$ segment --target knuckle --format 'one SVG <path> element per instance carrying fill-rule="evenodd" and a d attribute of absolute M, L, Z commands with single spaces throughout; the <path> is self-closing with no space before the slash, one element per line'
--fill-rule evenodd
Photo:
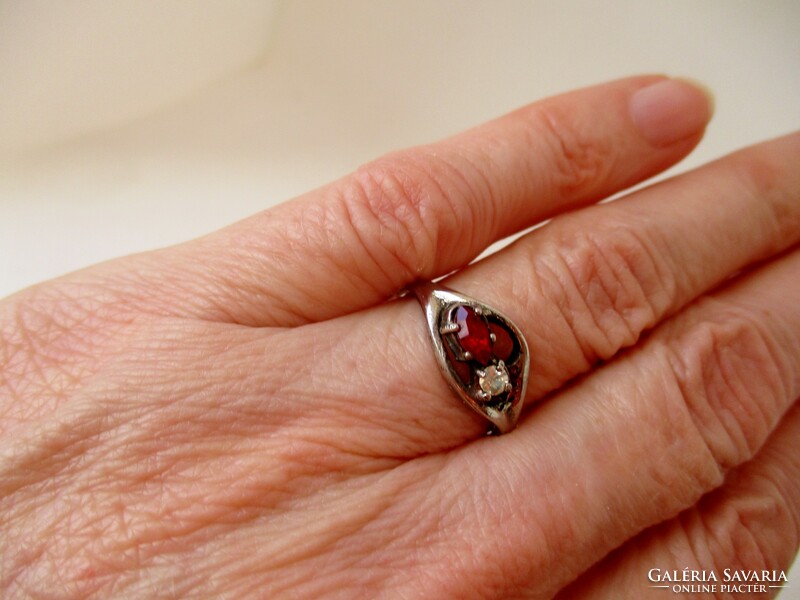
<path fill-rule="evenodd" d="M 605 178 L 610 171 L 615 153 L 614 148 L 610 142 L 583 129 L 570 114 L 555 106 L 543 106 L 534 115 L 538 126 L 531 129 L 535 135 L 542 137 L 548 149 L 550 175 L 555 181 L 554 189 L 564 197 L 571 197 L 595 181 Z"/>
<path fill-rule="evenodd" d="M 703 519 L 699 530 L 701 537 L 697 544 L 706 548 L 705 554 L 712 557 L 714 570 L 721 574 L 724 570 L 735 571 L 767 570 L 780 569 L 786 565 L 777 564 L 774 538 L 785 540 L 780 545 L 794 546 L 787 537 L 793 533 L 796 544 L 797 528 L 788 499 L 778 492 L 749 491 L 728 502 L 716 504 L 715 510 Z"/>
<path fill-rule="evenodd" d="M 37 354 L 52 355 L 65 340 L 65 336 L 72 331 L 80 330 L 90 317 L 90 311 L 80 303 L 69 297 L 47 288 L 42 287 L 33 289 L 25 298 L 14 305 L 11 318 L 5 323 L 8 332 L 7 337 L 12 338 L 27 346 L 29 350 Z"/>
<path fill-rule="evenodd" d="M 427 161 L 409 152 L 378 160 L 358 169 L 337 192 L 340 207 L 344 212 L 345 220 L 360 244 L 382 270 L 391 272 L 395 278 L 398 271 L 405 277 L 414 278 L 431 273 L 434 258 L 445 249 L 439 247 L 442 239 L 449 239 L 448 233 L 471 229 L 469 202 L 457 205 L 457 199 L 470 192 L 464 189 L 466 178 L 453 175 L 454 167 L 449 167 L 441 157 Z"/>
<path fill-rule="evenodd" d="M 554 282 L 549 291 L 555 306 L 559 307 L 562 319 L 566 321 L 589 363 L 609 358 L 622 348 L 635 343 L 642 331 L 655 324 L 671 303 L 675 293 L 676 282 L 672 270 L 665 265 L 664 253 L 659 252 L 650 238 L 623 225 L 616 225 L 607 221 L 603 227 L 590 227 L 580 218 L 569 223 L 555 234 L 548 251 L 537 253 L 538 257 L 531 257 L 540 280 Z"/>
<path fill-rule="evenodd" d="M 719 467 L 725 470 L 750 459 L 762 444 L 778 419 L 790 385 L 786 366 L 780 359 L 774 341 L 766 328 L 744 309 L 722 304 L 719 300 L 706 300 L 706 304 L 714 302 L 711 318 L 695 324 L 684 333 L 666 342 L 668 362 L 680 393 L 680 402 L 689 413 L 704 443 Z"/>
<path fill-rule="evenodd" d="M 0 418 L 13 420 L 29 417 L 43 410 L 53 402 L 60 402 L 70 390 L 78 386 L 94 372 L 106 357 L 107 353 L 122 344 L 121 334 L 133 318 L 121 302 L 114 301 L 114 295 L 98 285 L 82 284 L 78 282 L 62 282 L 55 284 L 43 284 L 25 291 L 0 307 L 0 390 L 14 401 L 0 404 Z"/>
<path fill-rule="evenodd" d="M 75 354 L 84 352 L 104 338 L 104 331 L 116 324 L 126 324 L 131 318 L 128 308 L 118 293 L 98 283 L 86 283 L 76 280 L 36 286 L 28 290 L 5 307 L 0 319 L 0 336 L 41 356 L 57 361 L 73 358 Z"/>

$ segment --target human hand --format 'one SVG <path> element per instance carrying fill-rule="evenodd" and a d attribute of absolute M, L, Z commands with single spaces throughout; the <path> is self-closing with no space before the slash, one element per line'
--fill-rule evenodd
<path fill-rule="evenodd" d="M 684 82 L 640 76 L 545 100 L 443 142 L 389 155 L 332 184 L 218 232 L 183 245 L 105 263 L 20 292 L 0 303 L 0 589 L 4 598 L 302 597 L 477 598 L 643 598 L 649 569 L 784 569 L 796 553 L 800 515 L 800 384 L 800 251 L 800 135 L 763 143 L 608 204 L 593 204 L 664 169 L 682 158 L 699 140 L 710 112 L 705 96 Z M 459 268 L 445 283 L 510 315 L 528 339 L 532 363 L 524 414 L 516 430 L 500 437 L 482 437 L 485 424 L 457 400 L 437 370 L 419 307 L 412 299 L 385 302 L 415 280 L 436 278 Z M 475 265 L 464 266 L 492 242 L 552 217 L 552 221 Z"/>

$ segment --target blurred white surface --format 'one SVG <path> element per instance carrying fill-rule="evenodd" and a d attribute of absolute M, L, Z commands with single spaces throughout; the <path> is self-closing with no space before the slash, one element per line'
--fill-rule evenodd
<path fill-rule="evenodd" d="M 277 4 L 274 0 L 235 0 L 223 3 L 218 0 L 162 0 L 155 2 L 88 0 L 27 0 L 23 2 L 0 1 L 0 154 L 50 144 L 85 132 L 119 124 L 183 98 L 212 81 L 261 60 L 266 50 L 269 29 Z"/>
<path fill-rule="evenodd" d="M 707 83 L 717 94 L 717 114 L 702 145 L 680 168 L 693 165 L 747 144 L 800 126 L 800 3 L 792 1 L 589 1 L 341 1 L 309 0 L 284 3 L 277 12 L 247 0 L 157 3 L 81 1 L 20 3 L 0 0 L 0 122 L 8 139 L 0 149 L 0 295 L 96 261 L 197 236 L 318 185 L 387 150 L 439 138 L 543 96 L 619 76 L 643 72 L 663 72 L 694 77 Z M 133 76 L 129 93 L 119 93 L 127 72 Z M 35 101 L 36 84 L 47 98 Z M 163 63 L 147 48 L 161 49 Z M 84 95 L 70 77 L 82 80 Z M 188 71 L 180 75 L 181 59 Z"/>
<path fill-rule="evenodd" d="M 93 262 L 197 236 L 325 182 L 388 150 L 439 138 L 543 96 L 640 71 L 690 76 L 708 84 L 717 95 L 717 113 L 700 148 L 677 169 L 684 169 L 743 146 L 800 127 L 800 3 L 793 0 L 559 1 L 437 1 L 309 0 L 284 3 L 210 0 L 160 3 L 92 0 L 59 2 L 0 0 L 0 296 Z M 782 597 L 800 600 L 798 589 L 789 589 Z M 800 589 L 800 573 L 789 580 Z"/>

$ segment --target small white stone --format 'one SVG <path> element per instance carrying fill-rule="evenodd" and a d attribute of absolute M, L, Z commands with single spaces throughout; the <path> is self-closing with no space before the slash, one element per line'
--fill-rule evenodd
<path fill-rule="evenodd" d="M 497 367 L 491 366 L 484 369 L 484 374 L 479 377 L 479 386 L 484 392 L 492 396 L 496 396 L 504 392 L 509 382 L 509 378 L 507 370 L 502 365 Z"/>

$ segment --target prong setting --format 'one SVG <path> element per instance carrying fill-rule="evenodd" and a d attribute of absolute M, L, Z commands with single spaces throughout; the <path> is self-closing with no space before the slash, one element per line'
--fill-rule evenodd
<path fill-rule="evenodd" d="M 500 395 L 509 391 L 509 386 L 514 387 L 511 383 L 508 370 L 504 363 L 501 359 L 496 365 L 489 366 L 483 369 L 476 369 L 475 372 L 478 377 L 478 385 L 483 395 L 488 394 L 490 398 Z"/>
<path fill-rule="evenodd" d="M 425 311 L 430 336 L 441 372 L 453 390 L 467 406 L 482 416 L 490 423 L 489 432 L 496 434 L 507 432 L 514 428 L 520 414 L 525 392 L 529 367 L 528 347 L 522 333 L 506 316 L 474 299 L 438 284 L 423 281 L 411 289 Z"/>
<path fill-rule="evenodd" d="M 442 335 L 452 334 L 453 333 L 457 333 L 460 329 L 460 324 L 453 322 L 441 326 L 439 330 Z"/>

